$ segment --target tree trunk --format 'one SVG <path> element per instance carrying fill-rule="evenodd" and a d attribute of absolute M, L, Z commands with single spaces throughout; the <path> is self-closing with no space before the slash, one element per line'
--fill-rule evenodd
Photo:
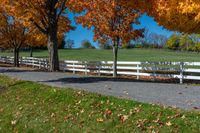
<path fill-rule="evenodd" d="M 13 51 L 14 57 L 14 66 L 16 67 L 17 62 L 16 64 L 17 61 L 16 58 L 17 57 L 16 54 L 16 47 Z"/>
<path fill-rule="evenodd" d="M 117 67 L 118 53 L 119 39 L 120 38 L 117 38 L 117 42 L 114 42 L 113 51 L 113 77 L 117 77 Z"/>
<path fill-rule="evenodd" d="M 19 67 L 19 49 L 15 48 L 14 51 L 14 65 L 15 67 Z"/>
<path fill-rule="evenodd" d="M 49 59 L 50 71 L 58 71 L 59 69 L 59 61 L 58 52 L 58 48 L 57 33 L 57 26 L 54 25 L 50 27 L 50 32 L 48 34 L 48 45 Z"/>
<path fill-rule="evenodd" d="M 16 58 L 16 67 L 20 67 L 19 62 L 19 48 L 16 53 L 17 57 Z"/>
<path fill-rule="evenodd" d="M 30 57 L 33 57 L 33 48 L 34 47 L 30 46 Z"/>

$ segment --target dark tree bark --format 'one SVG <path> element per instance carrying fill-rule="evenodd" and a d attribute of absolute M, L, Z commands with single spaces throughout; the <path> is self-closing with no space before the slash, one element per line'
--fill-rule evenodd
<path fill-rule="evenodd" d="M 33 57 L 33 48 L 34 47 L 30 46 L 30 57 Z"/>
<path fill-rule="evenodd" d="M 59 61 L 58 52 L 58 48 L 57 33 L 57 26 L 51 26 L 50 28 L 50 32 L 48 34 L 48 47 L 49 57 L 50 71 L 58 71 L 59 69 Z"/>
<path fill-rule="evenodd" d="M 118 37 L 116 41 L 114 41 L 113 50 L 113 77 L 117 77 L 117 67 L 118 53 L 119 42 L 120 44 L 119 39 Z"/>
<path fill-rule="evenodd" d="M 48 13 L 48 17 L 49 25 L 47 31 L 48 45 L 49 59 L 49 63 L 50 67 L 49 70 L 52 71 L 58 71 L 59 69 L 59 65 L 58 48 L 58 41 L 57 36 L 58 28 L 57 11 L 56 9 L 51 8 L 51 7 L 50 5 L 50 9 Z"/>
<path fill-rule="evenodd" d="M 19 49 L 15 48 L 14 49 L 14 66 L 16 67 L 20 67 L 19 62 Z"/>

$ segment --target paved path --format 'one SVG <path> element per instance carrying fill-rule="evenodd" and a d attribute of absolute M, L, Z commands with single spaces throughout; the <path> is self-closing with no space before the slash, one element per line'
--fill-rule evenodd
<path fill-rule="evenodd" d="M 27 71 L 10 68 L 0 67 L 0 74 L 6 75 L 12 77 L 24 80 L 33 81 L 39 82 L 45 84 L 58 87 L 68 87 L 76 89 L 80 89 L 98 93 L 105 95 L 110 95 L 124 98 L 128 98 L 136 100 L 142 102 L 152 103 L 178 107 L 184 109 L 195 109 L 200 108 L 200 86 L 185 85 L 173 84 L 150 83 L 140 82 L 129 80 L 118 79 L 93 77 L 84 77 L 84 76 L 55 72 L 57 73 L 45 72 L 41 72 Z"/>

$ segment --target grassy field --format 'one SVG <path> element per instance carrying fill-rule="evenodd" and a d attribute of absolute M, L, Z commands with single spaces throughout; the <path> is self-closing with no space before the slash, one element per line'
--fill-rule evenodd
<path fill-rule="evenodd" d="M 119 50 L 119 60 L 124 61 L 200 61 L 200 54 L 189 52 L 179 52 L 167 50 L 146 49 L 145 49 L 133 49 L 129 50 Z M 100 61 L 106 60 L 104 61 L 112 60 L 112 50 L 103 50 L 85 49 L 77 49 L 73 50 L 59 50 L 59 55 L 61 60 L 81 60 Z M 44 50 L 38 50 L 34 52 L 34 57 L 43 57 L 47 58 L 48 56 L 48 52 Z M 29 54 L 29 52 L 21 52 L 21 56 L 28 56 Z M 8 55 L 12 56 L 12 53 L 0 53 L 0 55 Z"/>
<path fill-rule="evenodd" d="M 101 96 L 101 95 L 68 89 L 60 89 L 38 84 L 33 82 L 19 81 L 2 76 L 0 76 L 0 132 L 56 132 L 83 133 L 102 132 L 113 133 L 132 132 L 136 133 L 143 132 L 165 132 L 165 133 L 169 132 L 196 133 L 200 131 L 200 114 L 197 112 L 187 112 L 170 108 L 160 107 L 156 105 L 144 104 L 132 101 L 119 99 L 112 97 Z"/>

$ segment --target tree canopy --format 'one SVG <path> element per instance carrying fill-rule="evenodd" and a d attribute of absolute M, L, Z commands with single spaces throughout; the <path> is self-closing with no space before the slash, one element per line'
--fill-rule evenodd
<path fill-rule="evenodd" d="M 140 24 L 139 20 L 138 20 L 141 15 L 141 14 L 138 7 L 133 8 L 133 6 L 130 6 L 126 3 L 130 0 L 95 0 L 91 1 L 80 1 L 80 5 L 82 6 L 84 11 L 82 16 L 77 17 L 76 21 L 89 29 L 93 29 L 94 35 L 94 40 L 102 42 L 103 45 L 107 40 L 112 40 L 113 50 L 113 76 L 116 77 L 117 75 L 117 60 L 118 48 L 120 44 L 120 43 L 129 42 L 129 41 L 137 38 L 143 35 L 143 29 L 134 29 L 133 25 L 135 25 Z"/>
<path fill-rule="evenodd" d="M 149 15 L 155 18 L 159 25 L 163 26 L 168 29 L 174 31 L 182 32 L 191 34 L 192 33 L 200 34 L 200 1 L 198 0 L 144 0 L 145 4 L 146 3 L 144 7 L 143 8 L 148 14 Z"/>
<path fill-rule="evenodd" d="M 69 31 L 75 29 L 73 28 L 75 27 L 71 26 L 71 22 L 68 17 L 68 11 L 73 9 L 73 5 L 75 4 L 75 0 L 30 0 L 2 0 L 0 4 L 1 8 L 7 12 L 10 16 L 12 16 L 20 21 L 21 21 L 24 26 L 29 28 L 32 27 L 36 28 L 46 36 L 48 45 L 49 54 L 50 70 L 53 71 L 59 70 L 58 46 L 58 33 L 62 34 Z"/>

